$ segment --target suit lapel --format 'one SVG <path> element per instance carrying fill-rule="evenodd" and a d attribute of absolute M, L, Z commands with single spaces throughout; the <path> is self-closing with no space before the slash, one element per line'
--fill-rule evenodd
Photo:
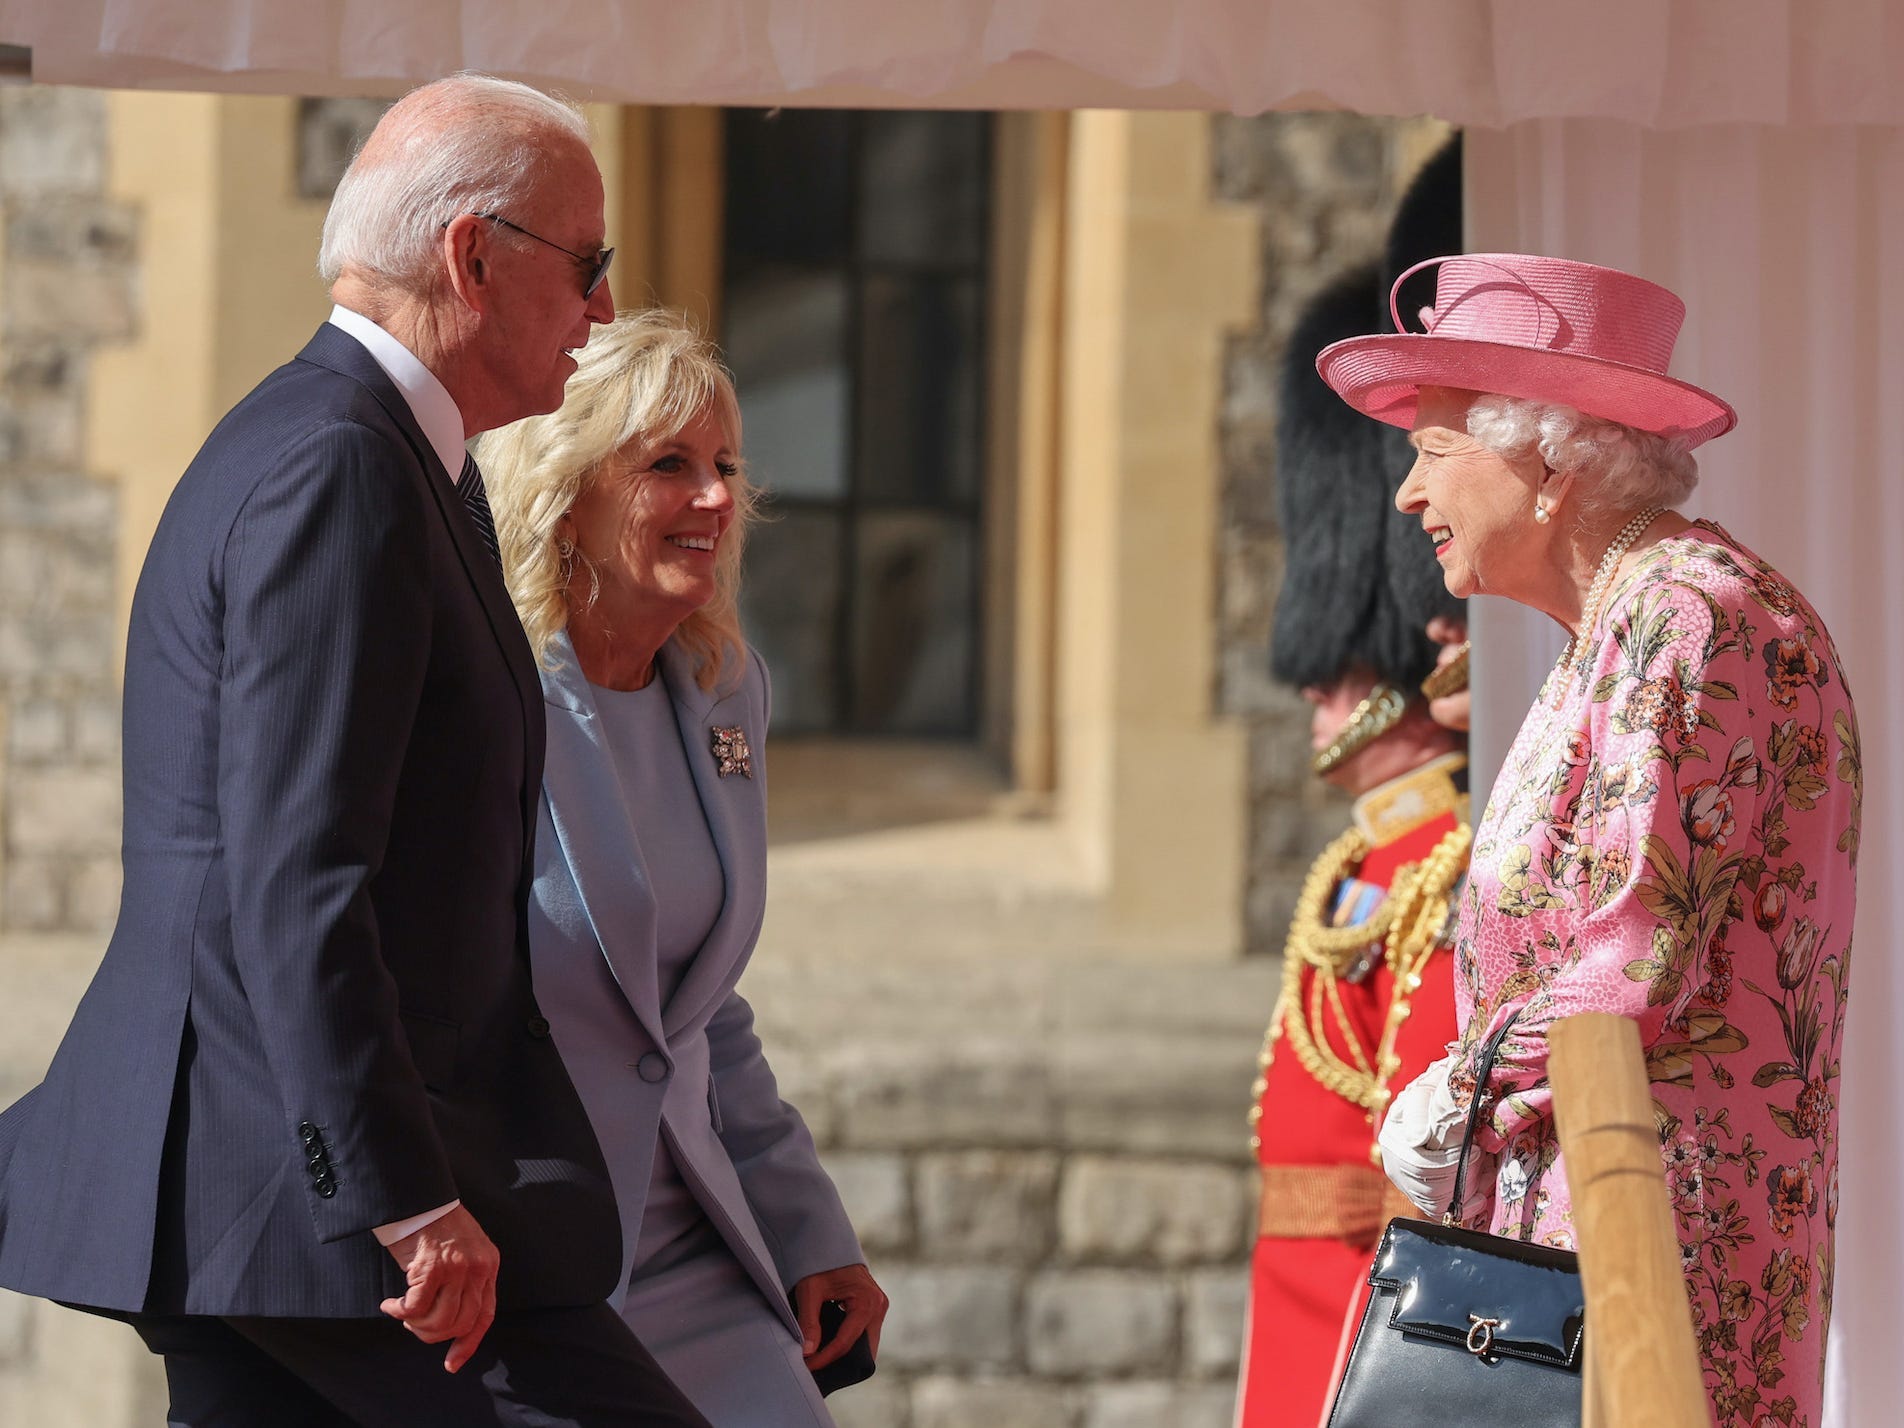
<path fill-rule="evenodd" d="M 543 677 L 550 714 L 544 780 L 557 837 L 598 942 L 628 1002 L 650 1035 L 663 1044 L 729 991 L 765 916 L 765 777 L 720 776 L 710 745 L 714 727 L 739 726 L 757 758 L 766 731 L 742 689 L 728 695 L 699 689 L 688 658 L 670 642 L 659 656 L 660 677 L 665 681 L 697 793 L 723 873 L 723 900 L 717 919 L 665 1009 L 658 1002 L 655 894 L 631 819 L 628 794 L 616 774 L 592 694 L 566 635 L 550 648 L 560 666 Z"/>
<path fill-rule="evenodd" d="M 427 485 L 449 531 L 467 578 L 474 588 L 518 694 L 524 720 L 525 766 L 532 775 L 524 780 L 522 805 L 526 843 L 533 845 L 538 793 L 535 748 L 542 694 L 534 660 L 500 574 L 464 508 L 453 481 L 415 419 L 406 400 L 361 343 L 337 327 L 325 323 L 300 353 L 299 358 L 350 378 L 366 388 L 403 433 L 423 467 Z"/>
<path fill-rule="evenodd" d="M 559 666 L 545 676 L 549 721 L 544 781 L 557 838 L 596 937 L 626 1000 L 657 1045 L 665 1043 L 658 993 L 656 962 L 656 904 L 636 832 L 629 819 L 627 797 L 616 773 L 594 701 L 571 645 L 563 634 L 550 649 Z"/>
<path fill-rule="evenodd" d="M 766 732 L 745 694 L 745 682 L 729 693 L 702 690 L 695 681 L 690 658 L 672 641 L 662 649 L 658 664 L 667 685 L 693 779 L 723 871 L 723 902 L 717 920 L 663 1013 L 664 1028 L 671 1034 L 692 1023 L 701 1012 L 732 989 L 736 970 L 756 938 L 764 916 L 766 839 L 764 770 L 758 762 Z M 713 729 L 738 725 L 755 757 L 754 776 L 720 775 L 711 744 Z"/>

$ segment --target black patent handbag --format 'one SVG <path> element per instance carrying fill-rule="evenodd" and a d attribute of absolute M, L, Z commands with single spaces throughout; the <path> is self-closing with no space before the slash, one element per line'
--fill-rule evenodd
<path fill-rule="evenodd" d="M 1397 1218 L 1387 1225 L 1368 1278 L 1371 1291 L 1327 1423 L 1329 1428 L 1395 1428 L 1399 1425 L 1514 1425 L 1523 1428 L 1579 1428 L 1584 1360 L 1584 1302 L 1575 1253 L 1457 1227 L 1466 1170 L 1496 1052 L 1513 1021 L 1511 1017 L 1483 1047 L 1450 1206 L 1441 1224 Z"/>

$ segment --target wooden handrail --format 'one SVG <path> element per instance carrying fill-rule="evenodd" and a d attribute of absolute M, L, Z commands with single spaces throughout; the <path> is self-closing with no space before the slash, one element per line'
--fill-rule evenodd
<path fill-rule="evenodd" d="M 1586 1376 L 1583 1417 L 1586 1428 L 1710 1428 L 1711 1415 L 1703 1384 L 1674 1223 L 1665 1183 L 1652 1097 L 1636 1023 L 1615 1015 L 1590 1012 L 1563 1019 L 1551 1027 L 1549 1068 L 1556 1123 L 1567 1172 L 1586 1308 Z"/>

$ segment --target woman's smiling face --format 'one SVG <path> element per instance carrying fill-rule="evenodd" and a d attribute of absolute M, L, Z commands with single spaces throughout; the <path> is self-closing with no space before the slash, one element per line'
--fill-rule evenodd
<path fill-rule="evenodd" d="M 1441 565 L 1448 592 L 1462 598 L 1482 593 L 1521 598 L 1539 585 L 1541 568 L 1552 559 L 1550 544 L 1557 525 L 1536 523 L 1533 512 L 1545 470 L 1537 455 L 1514 461 L 1501 456 L 1466 433 L 1466 414 L 1478 394 L 1424 386 L 1409 441 L 1418 454 L 1395 499 L 1399 510 L 1418 517 Z"/>
<path fill-rule="evenodd" d="M 736 456 L 715 414 L 705 411 L 672 439 L 650 446 L 634 441 L 593 480 L 569 513 L 572 539 L 599 579 L 603 614 L 630 609 L 669 610 L 682 619 L 715 597 L 718 551 L 736 510 L 728 482 L 737 472 Z"/>

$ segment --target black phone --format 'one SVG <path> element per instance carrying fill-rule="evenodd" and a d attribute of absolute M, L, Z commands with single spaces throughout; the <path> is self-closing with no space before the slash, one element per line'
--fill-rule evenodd
<path fill-rule="evenodd" d="M 876 1365 L 868 1336 L 863 1331 L 856 1342 L 838 1359 L 812 1374 L 823 1396 L 864 1381 L 875 1374 Z M 820 1307 L 821 1348 L 830 1344 L 839 1331 L 846 1315 L 846 1306 L 838 1301 L 827 1300 Z"/>

